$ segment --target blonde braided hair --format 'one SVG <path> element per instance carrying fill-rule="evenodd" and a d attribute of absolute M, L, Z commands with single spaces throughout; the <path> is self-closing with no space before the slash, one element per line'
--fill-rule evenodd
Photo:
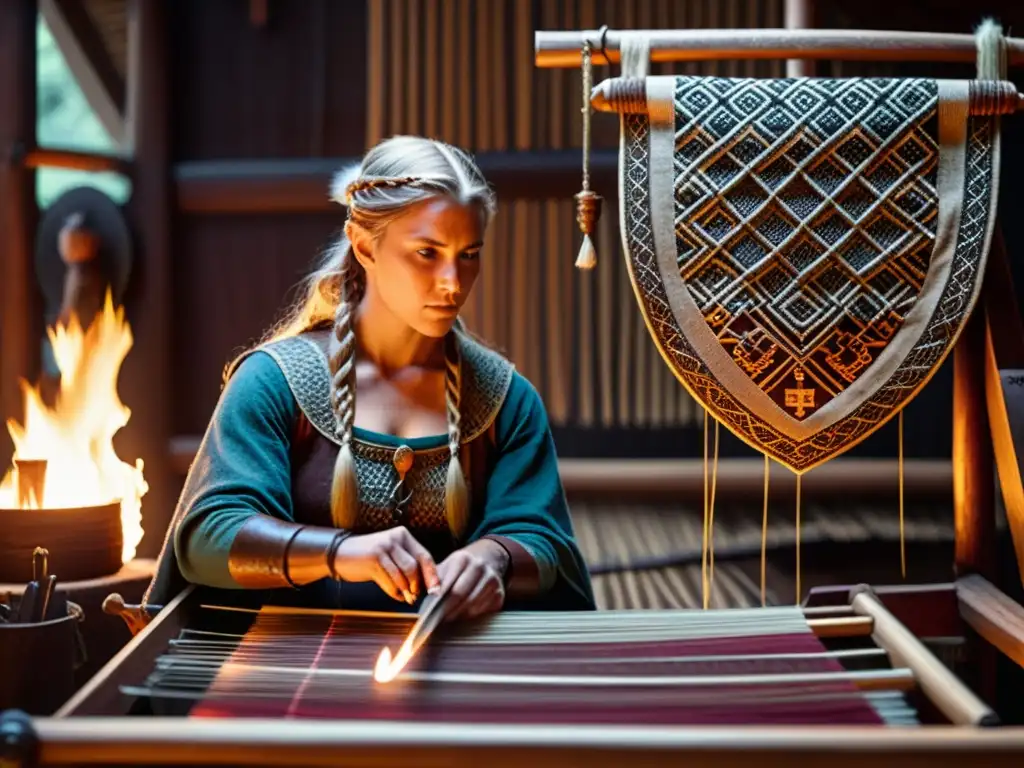
<path fill-rule="evenodd" d="M 329 339 L 327 353 L 332 380 L 331 403 L 336 422 L 335 434 L 340 444 L 332 481 L 331 500 L 332 520 L 337 528 L 351 529 L 355 526 L 358 516 L 358 490 L 356 466 L 351 444 L 355 413 L 356 390 L 355 369 L 355 312 L 363 291 L 358 264 L 350 247 L 345 254 L 341 272 L 341 296 L 334 318 L 334 327 Z"/>
<path fill-rule="evenodd" d="M 415 177 L 402 177 L 400 178 L 370 178 L 358 179 L 348 184 L 345 188 L 344 195 L 345 205 L 351 207 L 354 195 L 360 192 L 365 191 L 383 189 L 395 189 L 402 186 L 413 185 L 419 180 Z"/>
<path fill-rule="evenodd" d="M 469 492 L 459 455 L 461 443 L 461 362 L 458 343 L 451 332 L 446 339 L 445 350 L 445 395 L 448 430 L 448 444 L 450 455 L 445 490 L 445 503 L 446 517 L 450 530 L 458 536 L 462 534 L 468 526 L 469 508 Z"/>
<path fill-rule="evenodd" d="M 403 214 L 410 206 L 438 195 L 448 195 L 466 205 L 479 205 L 489 223 L 497 209 L 493 192 L 468 154 L 446 143 L 420 137 L 394 136 L 369 150 L 361 164 L 338 173 L 331 184 L 331 199 L 348 208 L 348 220 L 364 229 L 373 240 L 378 240 L 389 223 Z M 356 404 L 355 352 L 355 314 L 365 292 L 365 274 L 353 252 L 348 237 L 342 236 L 329 248 L 320 266 L 306 280 L 302 297 L 279 324 L 266 335 L 260 344 L 319 328 L 331 327 L 327 353 L 332 380 L 331 403 L 335 419 L 335 436 L 340 446 L 332 480 L 331 505 L 333 523 L 340 528 L 351 529 L 357 524 L 359 504 L 358 476 L 351 446 Z M 457 341 L 453 331 L 445 340 L 445 398 L 450 456 L 445 493 L 446 519 L 455 538 L 464 536 L 469 520 L 469 491 L 460 459 L 461 427 L 461 363 Z"/>

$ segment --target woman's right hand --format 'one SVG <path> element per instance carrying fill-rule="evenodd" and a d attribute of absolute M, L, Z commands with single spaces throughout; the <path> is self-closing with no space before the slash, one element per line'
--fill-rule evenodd
<path fill-rule="evenodd" d="M 424 587 L 428 592 L 439 588 L 440 584 L 434 560 L 429 551 L 418 542 L 405 527 L 401 526 L 370 534 L 349 536 L 339 547 L 335 555 L 334 572 L 338 579 L 350 582 L 361 582 L 374 581 L 384 591 L 396 600 L 413 604 Z"/>

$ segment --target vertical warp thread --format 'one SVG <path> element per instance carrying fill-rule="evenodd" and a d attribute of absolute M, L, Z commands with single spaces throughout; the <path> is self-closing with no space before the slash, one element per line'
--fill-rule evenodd
<path fill-rule="evenodd" d="M 901 578 L 906 578 L 905 524 L 904 495 L 904 413 L 902 409 L 898 415 L 898 484 L 899 506 L 899 531 L 901 566 Z"/>
<path fill-rule="evenodd" d="M 761 595 L 762 606 L 766 606 L 767 602 L 766 597 L 766 571 L 767 537 L 769 494 L 770 460 L 768 454 L 764 454 L 764 484 L 762 524 L 760 577 Z"/>
<path fill-rule="evenodd" d="M 801 573 L 800 531 L 801 523 L 801 491 L 802 475 L 796 475 L 796 502 L 795 525 L 795 549 L 796 565 L 795 572 L 796 594 L 796 604 L 800 605 L 802 596 Z"/>

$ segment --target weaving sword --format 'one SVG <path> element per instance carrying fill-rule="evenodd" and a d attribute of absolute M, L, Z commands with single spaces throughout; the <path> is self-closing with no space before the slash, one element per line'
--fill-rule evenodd
<path fill-rule="evenodd" d="M 396 654 L 392 656 L 390 649 L 384 648 L 381 652 L 374 670 L 374 679 L 381 683 L 389 682 L 395 678 L 423 645 L 429 640 L 431 636 L 444 619 L 451 596 L 451 583 L 429 594 L 424 599 L 416 621 Z"/>

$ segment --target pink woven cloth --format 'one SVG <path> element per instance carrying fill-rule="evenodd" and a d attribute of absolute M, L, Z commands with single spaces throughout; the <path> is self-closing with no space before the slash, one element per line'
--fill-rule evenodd
<path fill-rule="evenodd" d="M 605 725 L 816 724 L 881 725 L 883 719 L 852 682 L 828 675 L 845 671 L 833 658 L 770 659 L 771 654 L 816 654 L 826 650 L 812 633 L 647 642 L 592 642 L 543 644 L 463 644 L 440 641 L 421 650 L 397 680 L 381 685 L 370 676 L 380 650 L 386 645 L 395 650 L 402 639 L 392 631 L 375 631 L 371 624 L 359 628 L 323 616 L 318 632 L 274 637 L 271 643 L 257 628 L 244 639 L 190 715 L 205 718 L 286 718 L 477 723 Z M 781 680 L 750 684 L 749 676 L 817 674 L 825 679 L 803 682 Z M 443 679 L 446 673 L 486 679 Z M 721 659 L 739 655 L 759 655 L 757 659 Z"/>

